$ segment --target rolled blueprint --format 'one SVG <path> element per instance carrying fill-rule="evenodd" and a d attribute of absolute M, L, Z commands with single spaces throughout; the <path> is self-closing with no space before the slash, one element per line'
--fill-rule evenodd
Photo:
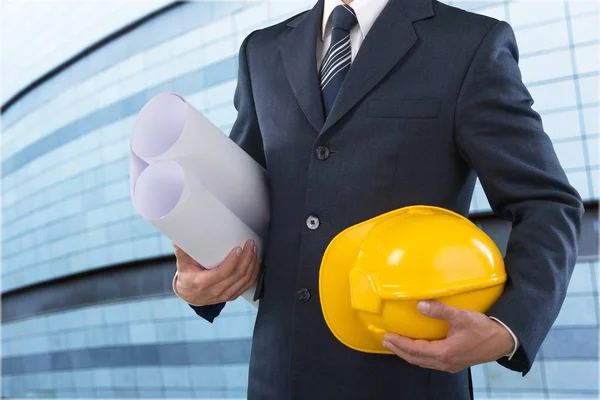
<path fill-rule="evenodd" d="M 131 151 L 148 164 L 158 160 L 189 159 L 196 163 L 192 170 L 199 176 L 204 186 L 255 232 L 262 236 L 266 233 L 268 218 L 268 193 L 266 189 L 267 179 L 266 171 L 198 111 L 179 96 L 171 93 L 164 93 L 156 96 L 144 106 L 135 124 L 131 139 Z"/>
<path fill-rule="evenodd" d="M 193 170 L 186 167 L 185 162 L 169 161 L 157 161 L 145 169 L 140 175 L 135 185 L 135 204 L 137 212 L 165 234 L 187 253 L 204 267 L 210 269 L 220 265 L 224 258 L 234 247 L 244 243 L 249 239 L 255 240 L 260 249 L 262 239 L 255 233 L 203 186 Z"/>
<path fill-rule="evenodd" d="M 218 266 L 235 246 L 243 246 L 248 239 L 256 240 L 261 257 L 263 240 L 268 224 L 268 196 L 266 171 L 195 109 L 179 96 L 167 93 L 154 97 L 142 110 L 136 121 L 131 138 L 130 180 L 132 202 L 138 214 L 148 221 L 204 267 L 209 269 Z M 257 307 L 259 303 L 253 301 L 255 285 L 241 296 Z"/>

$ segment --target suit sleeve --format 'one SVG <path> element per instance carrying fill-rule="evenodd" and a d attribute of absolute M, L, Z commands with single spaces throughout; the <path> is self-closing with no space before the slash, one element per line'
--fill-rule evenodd
<path fill-rule="evenodd" d="M 507 368 L 527 374 L 542 343 L 559 313 L 576 260 L 583 206 L 579 194 L 569 183 L 556 155 L 549 137 L 544 131 L 540 117 L 532 108 L 533 100 L 522 82 L 518 62 L 518 51 L 513 31 L 506 22 L 497 22 L 482 40 L 467 72 L 456 104 L 455 135 L 456 145 L 464 158 L 477 173 L 494 213 L 501 218 L 512 222 L 505 261 L 508 277 L 505 291 L 495 305 L 488 311 L 488 315 L 501 321 L 513 331 L 519 340 L 520 347 L 512 359 L 502 358 L 497 361 Z"/>
<path fill-rule="evenodd" d="M 247 50 L 248 42 L 252 34 L 250 34 L 242 43 L 239 53 L 238 81 L 234 96 L 234 105 L 237 111 L 237 117 L 231 130 L 229 137 L 256 161 L 266 169 L 266 162 L 264 152 L 262 139 L 256 114 L 254 101 L 247 58 Z M 218 316 L 226 304 L 224 302 L 219 304 L 204 306 L 190 306 L 199 316 L 211 322 Z"/>

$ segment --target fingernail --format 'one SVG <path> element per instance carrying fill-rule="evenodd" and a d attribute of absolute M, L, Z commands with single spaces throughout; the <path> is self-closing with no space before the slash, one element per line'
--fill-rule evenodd
<path fill-rule="evenodd" d="M 236 256 L 238 256 L 239 257 L 242 253 L 242 249 L 241 247 L 237 247 L 236 252 Z"/>
<path fill-rule="evenodd" d="M 388 334 L 384 335 L 383 340 L 385 342 L 389 342 L 390 340 L 390 336 L 391 335 Z"/>
<path fill-rule="evenodd" d="M 419 301 L 417 305 L 417 307 L 420 312 L 425 314 L 429 312 L 430 308 L 430 306 L 429 302 L 425 301 Z"/>
<path fill-rule="evenodd" d="M 257 254 L 258 246 L 255 244 L 253 247 L 254 253 Z"/>
<path fill-rule="evenodd" d="M 390 343 L 385 340 L 383 340 L 382 343 L 383 346 L 387 348 L 388 348 L 388 344 Z"/>

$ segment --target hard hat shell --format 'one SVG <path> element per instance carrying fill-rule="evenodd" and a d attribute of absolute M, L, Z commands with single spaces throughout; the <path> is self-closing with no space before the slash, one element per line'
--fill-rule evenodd
<path fill-rule="evenodd" d="M 322 311 L 327 325 L 336 338 L 349 347 L 359 351 L 371 353 L 392 353 L 381 344 L 384 333 L 391 332 L 416 339 L 441 339 L 446 337 L 449 327 L 447 322 L 426 317 L 417 311 L 418 300 L 434 299 L 451 306 L 482 312 L 487 311 L 503 292 L 506 274 L 502 255 L 492 239 L 465 217 L 446 209 L 430 206 L 410 206 L 389 212 L 353 226 L 339 233 L 329 244 L 322 260 L 319 279 L 319 291 Z"/>

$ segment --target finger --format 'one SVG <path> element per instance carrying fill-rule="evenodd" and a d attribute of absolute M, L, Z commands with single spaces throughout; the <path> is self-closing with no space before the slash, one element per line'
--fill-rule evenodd
<path fill-rule="evenodd" d="M 228 287 L 244 279 L 245 276 L 248 270 L 254 261 L 256 254 L 254 247 L 256 246 L 254 240 L 248 240 L 245 244 L 242 253 L 237 262 L 226 281 Z"/>
<path fill-rule="evenodd" d="M 250 287 L 256 283 L 259 275 L 261 271 L 262 260 L 257 256 L 256 260 L 254 264 L 253 272 L 251 276 L 251 278 L 247 285 L 247 287 L 243 290 L 245 291 L 249 289 Z"/>
<path fill-rule="evenodd" d="M 389 348 L 389 346 L 393 347 L 393 351 L 402 358 L 406 359 L 406 357 L 410 359 L 410 363 L 417 365 L 448 372 L 457 372 L 465 367 L 459 363 L 451 355 L 456 354 L 456 350 L 448 339 L 431 341 L 423 340 L 415 340 L 393 334 L 386 334 L 384 338 L 384 345 Z"/>
<path fill-rule="evenodd" d="M 245 284 L 242 288 L 237 294 L 238 297 L 252 287 L 256 282 L 261 269 L 261 260 L 257 256 L 253 262 L 251 267 L 249 269 L 248 279 L 245 280 Z"/>
<path fill-rule="evenodd" d="M 252 266 L 256 259 L 257 253 L 257 246 L 254 240 L 248 240 L 245 244 L 244 249 L 237 266 L 240 274 L 244 275 L 248 269 Z"/>
<path fill-rule="evenodd" d="M 438 355 L 442 351 L 440 346 L 443 346 L 443 343 L 439 343 L 442 341 L 436 341 L 432 342 L 424 340 L 415 340 L 392 333 L 389 333 L 384 336 L 384 341 L 390 343 L 404 352 L 413 356 L 426 359 L 436 359 Z"/>
<path fill-rule="evenodd" d="M 247 268 L 255 254 L 253 248 L 254 244 L 254 240 L 248 240 L 243 249 L 239 248 L 233 249 L 236 251 L 228 255 L 228 256 L 219 267 L 206 271 L 210 273 L 206 278 L 210 284 L 214 286 L 215 292 L 221 294 L 234 284 L 241 280 Z"/>
<path fill-rule="evenodd" d="M 176 243 L 172 242 L 172 245 L 174 249 L 174 252 L 178 260 L 182 260 L 182 261 L 186 260 L 191 259 L 191 256 L 190 256 L 177 245 Z"/>
<path fill-rule="evenodd" d="M 436 358 L 427 358 L 412 354 L 394 345 L 393 343 L 384 341 L 384 345 L 389 349 L 395 354 L 406 361 L 414 365 L 424 368 L 448 372 L 456 372 L 460 370 L 454 366 L 440 360 Z"/>
<path fill-rule="evenodd" d="M 397 347 L 391 342 L 384 340 L 383 345 L 399 357 L 411 364 L 416 365 L 420 367 L 434 369 L 438 369 L 436 361 L 426 358 L 411 354 L 401 348 Z"/>
<path fill-rule="evenodd" d="M 174 243 L 172 243 L 174 248 L 174 252 L 176 257 L 177 263 L 176 262 L 178 271 L 182 271 L 189 270 L 196 268 L 197 269 L 200 265 L 188 254 L 178 246 Z"/>
<path fill-rule="evenodd" d="M 250 286 L 250 282 L 253 272 L 257 256 L 256 257 L 256 253 L 247 265 L 241 267 L 240 271 L 244 271 L 242 276 L 236 275 L 221 284 L 221 285 L 225 285 L 219 289 L 223 292 L 222 297 L 229 301 L 233 300 L 239 297 Z"/>
<path fill-rule="evenodd" d="M 455 323 L 460 322 L 465 311 L 465 310 L 453 307 L 437 301 L 431 300 L 426 300 L 418 302 L 417 307 L 420 312 L 424 315 L 428 317 L 438 319 L 445 320 L 451 323 Z"/>
<path fill-rule="evenodd" d="M 238 247 L 233 248 L 227 256 L 219 266 L 215 268 L 208 269 L 204 275 L 205 279 L 211 284 L 215 284 L 223 281 L 230 277 L 237 266 L 240 258 L 243 252 L 242 248 L 238 246 Z"/>

